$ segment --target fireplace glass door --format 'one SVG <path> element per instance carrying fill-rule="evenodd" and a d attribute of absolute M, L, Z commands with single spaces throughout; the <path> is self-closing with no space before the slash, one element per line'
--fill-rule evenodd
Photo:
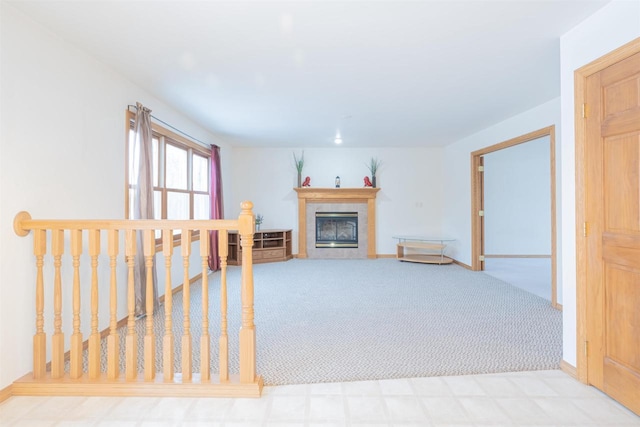
<path fill-rule="evenodd" d="M 316 237 L 315 248 L 358 248 L 358 216 L 357 212 L 316 212 Z"/>

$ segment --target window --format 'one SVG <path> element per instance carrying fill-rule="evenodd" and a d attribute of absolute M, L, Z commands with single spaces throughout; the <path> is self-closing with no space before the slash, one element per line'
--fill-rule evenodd
<path fill-rule="evenodd" d="M 206 149 L 154 123 L 152 129 L 154 204 L 154 219 L 208 219 L 210 208 L 209 170 L 210 166 L 210 154 Z M 125 218 L 133 218 L 135 187 L 137 180 L 137 171 L 133 170 L 133 147 L 134 135 L 133 124 L 134 114 L 127 111 L 129 130 L 127 136 L 127 169 L 126 188 L 127 192 Z M 174 230 L 174 235 L 178 235 L 181 230 Z M 156 238 L 160 238 L 160 233 L 156 230 Z"/>

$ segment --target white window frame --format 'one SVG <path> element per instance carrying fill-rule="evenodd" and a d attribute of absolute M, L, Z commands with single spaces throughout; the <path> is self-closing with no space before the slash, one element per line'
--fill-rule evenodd
<path fill-rule="evenodd" d="M 204 147 L 191 141 L 184 137 L 152 121 L 152 138 L 158 139 L 158 182 L 154 187 L 154 192 L 159 191 L 161 195 L 161 206 L 160 219 L 167 219 L 167 201 L 169 192 L 189 194 L 189 219 L 194 219 L 194 201 L 195 195 L 210 195 L 210 182 L 207 181 L 207 191 L 194 191 L 193 186 L 193 156 L 198 155 L 207 158 L 208 175 L 210 176 L 210 152 Z M 187 151 L 187 189 L 167 188 L 165 184 L 165 171 L 166 165 L 165 152 L 167 143 Z M 129 183 L 130 160 L 129 155 L 129 147 L 133 142 L 131 136 L 134 123 L 135 114 L 127 109 L 126 114 L 125 147 L 125 219 L 130 219 L 130 192 L 134 190 L 134 186 Z M 180 233 L 174 235 L 174 247 L 180 244 Z M 193 240 L 198 240 L 198 233 L 194 232 L 192 236 Z M 161 238 L 156 238 L 156 246 L 161 245 Z"/>

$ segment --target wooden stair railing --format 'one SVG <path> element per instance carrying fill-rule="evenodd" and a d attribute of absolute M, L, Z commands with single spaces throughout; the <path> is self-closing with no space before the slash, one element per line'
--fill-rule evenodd
<path fill-rule="evenodd" d="M 262 378 L 256 374 L 256 340 L 254 318 L 252 251 L 255 221 L 251 202 L 243 202 L 238 220 L 35 220 L 26 212 L 21 212 L 14 218 L 14 231 L 22 237 L 33 231 L 34 253 L 36 259 L 35 332 L 33 339 L 33 372 L 16 381 L 12 386 L 12 395 L 176 396 L 260 397 L 263 385 Z M 238 230 L 242 240 L 242 268 L 240 288 L 241 310 L 238 314 L 241 322 L 238 341 L 239 375 L 230 375 L 227 300 L 227 250 L 228 230 Z M 204 237 L 214 230 L 218 230 L 219 256 L 221 260 L 218 353 L 219 374 L 211 376 L 210 370 L 212 338 L 209 334 L 208 273 L 209 239 Z M 199 344 L 200 352 L 199 373 L 193 373 L 189 271 L 193 232 L 198 232 L 202 272 L 202 332 Z M 163 372 L 156 372 L 156 340 L 153 327 L 154 306 L 152 272 L 156 247 L 156 230 L 161 233 L 165 273 L 164 322 L 165 331 L 162 340 Z M 142 352 L 138 355 L 135 310 L 134 273 L 137 245 L 137 232 L 142 232 L 147 275 L 146 290 L 146 314 Z M 183 333 L 180 341 L 174 339 L 172 311 L 173 304 L 171 280 L 174 230 L 181 230 L 181 252 L 184 275 L 183 290 Z M 63 328 L 62 262 L 66 237 L 69 244 L 73 275 L 71 296 L 72 322 L 68 362 L 69 370 L 65 372 L 65 338 Z M 125 340 L 124 373 L 120 369 L 120 338 L 118 332 L 118 285 L 117 276 L 121 231 L 124 235 L 124 266 L 127 271 L 127 330 Z M 106 371 L 101 373 L 101 335 L 99 331 L 99 291 L 100 287 L 108 287 L 109 301 Z M 45 331 L 45 294 L 52 291 L 52 328 L 49 369 L 47 369 L 47 335 Z M 101 236 L 107 238 L 110 280 L 99 280 L 99 256 L 101 252 Z M 88 255 L 90 262 L 90 286 L 81 286 L 81 259 L 84 237 L 88 243 Z M 82 317 L 82 304 L 88 300 L 90 307 L 88 342 L 84 344 L 81 325 L 86 319 Z M 53 284 L 45 284 L 45 258 L 48 246 L 53 260 Z M 181 372 L 174 372 L 174 349 L 177 344 L 181 349 Z M 86 345 L 88 353 L 88 365 L 85 373 L 83 366 L 83 352 Z M 138 356 L 143 358 L 143 371 L 138 373 Z M 81 289 L 90 289 L 89 296 L 81 295 Z"/>

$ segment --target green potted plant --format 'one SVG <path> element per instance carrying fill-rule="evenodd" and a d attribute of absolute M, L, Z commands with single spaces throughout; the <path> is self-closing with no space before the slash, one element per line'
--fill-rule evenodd
<path fill-rule="evenodd" d="M 260 227 L 263 221 L 263 217 L 261 214 L 257 214 L 255 218 L 255 223 L 256 231 L 259 231 L 260 229 Z"/>
<path fill-rule="evenodd" d="M 367 164 L 367 166 L 371 174 L 371 179 L 373 189 L 374 188 L 376 188 L 376 174 L 378 170 L 382 163 L 381 161 L 374 157 L 373 156 L 370 160 L 369 164 Z"/>
<path fill-rule="evenodd" d="M 295 151 L 293 154 L 294 162 L 297 172 L 297 187 L 301 187 L 302 183 L 302 172 L 304 164 L 304 152 L 303 150 L 300 158 L 296 157 Z"/>

